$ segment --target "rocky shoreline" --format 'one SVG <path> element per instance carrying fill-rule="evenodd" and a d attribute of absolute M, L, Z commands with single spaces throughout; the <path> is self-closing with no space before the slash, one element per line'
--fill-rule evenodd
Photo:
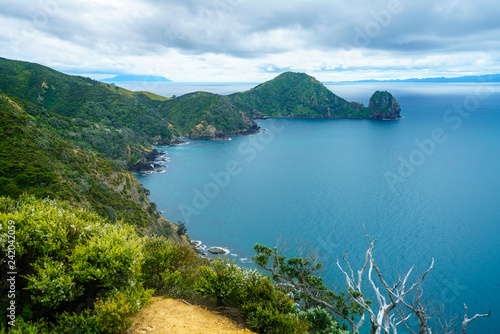
<path fill-rule="evenodd" d="M 165 167 L 161 164 L 156 163 L 163 160 L 158 160 L 158 158 L 162 156 L 162 153 L 156 149 L 153 150 L 146 152 L 142 158 L 136 163 L 129 167 L 129 171 L 136 173 L 145 173 L 160 172 L 164 172 L 164 170 L 157 170 L 159 168 Z M 242 130 L 234 131 L 230 133 L 219 133 L 209 136 L 186 137 L 186 138 L 210 140 L 230 140 L 230 137 L 235 136 L 243 136 L 257 134 L 262 129 L 254 122 L 250 128 Z M 186 144 L 186 141 L 181 140 L 177 138 L 173 138 L 175 139 L 168 143 L 162 142 L 155 143 L 155 145 L 167 147 L 179 145 Z"/>
<path fill-rule="evenodd" d="M 200 255 L 200 256 L 205 257 L 209 254 L 208 253 L 215 255 L 226 255 L 230 253 L 231 252 L 227 249 L 220 247 L 216 246 L 207 248 L 207 246 L 203 245 L 202 241 L 198 240 L 191 240 L 191 244 L 196 252 Z"/>
<path fill-rule="evenodd" d="M 189 138 L 196 139 L 217 140 L 230 140 L 230 137 L 235 136 L 242 136 L 251 135 L 259 133 L 259 132 L 261 128 L 254 122 L 253 123 L 253 124 L 247 129 L 235 131 L 229 133 L 225 133 L 221 132 L 211 135 L 207 135 L 192 137 L 186 137 Z"/>
<path fill-rule="evenodd" d="M 158 172 L 163 172 L 165 171 L 157 168 L 166 167 L 162 164 L 157 163 L 160 161 L 169 161 L 165 159 L 160 159 L 164 154 L 156 149 L 152 149 L 151 151 L 147 151 L 141 159 L 133 165 L 129 167 L 129 171 L 135 173 L 151 173 L 155 171 Z M 155 145 L 166 147 L 186 144 L 186 142 L 177 138 L 169 143 L 158 143 Z"/>

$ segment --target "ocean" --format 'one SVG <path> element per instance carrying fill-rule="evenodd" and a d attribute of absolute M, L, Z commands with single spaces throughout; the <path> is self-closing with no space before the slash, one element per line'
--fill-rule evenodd
<path fill-rule="evenodd" d="M 321 274 L 330 288 L 345 292 L 345 280 L 336 263 L 346 252 L 354 270 L 361 269 L 369 243 L 364 233 L 377 240 L 373 255 L 388 282 L 394 282 L 414 265 L 413 273 L 422 275 L 434 259 L 436 264 L 423 283 L 425 295 L 449 311 L 463 316 L 463 303 L 467 304 L 469 315 L 492 312 L 491 317 L 477 319 L 468 326 L 468 333 L 496 333 L 500 324 L 500 84 L 422 84 L 378 83 L 366 84 L 327 85 L 330 90 L 344 98 L 366 104 L 374 90 L 389 90 L 401 104 L 403 119 L 391 121 L 355 120 L 269 119 L 257 121 L 264 131 L 256 135 L 232 138 L 228 141 L 187 140 L 188 144 L 159 149 L 166 155 L 165 172 L 138 176 L 139 181 L 151 192 L 150 198 L 170 221 L 184 221 L 191 239 L 202 241 L 204 245 L 227 248 L 230 252 L 227 257 L 247 266 L 252 266 L 253 247 L 256 242 L 274 247 L 278 239 L 288 244 L 288 254 L 295 255 L 299 247 L 314 249 L 326 267 Z M 179 95 L 196 90 L 226 94 L 251 88 L 256 84 L 186 84 L 166 83 L 144 88 L 131 85 L 122 86 L 135 90 L 149 90 L 165 96 Z M 366 283 L 363 290 L 371 297 L 371 287 Z"/>

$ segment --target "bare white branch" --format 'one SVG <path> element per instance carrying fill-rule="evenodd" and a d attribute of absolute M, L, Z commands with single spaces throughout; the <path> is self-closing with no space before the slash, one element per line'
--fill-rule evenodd
<path fill-rule="evenodd" d="M 466 334 L 466 329 L 469 323 L 478 318 L 479 317 L 489 317 L 491 314 L 491 309 L 488 314 L 475 314 L 472 318 L 468 318 L 467 314 L 468 310 L 468 309 L 465 303 L 464 305 L 465 311 L 464 315 L 464 319 L 462 323 L 462 329 L 461 333 L 464 334 Z"/>

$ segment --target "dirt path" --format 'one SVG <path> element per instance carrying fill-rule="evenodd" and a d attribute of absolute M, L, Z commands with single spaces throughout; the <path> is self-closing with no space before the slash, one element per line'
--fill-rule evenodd
<path fill-rule="evenodd" d="M 253 334 L 250 330 L 244 328 L 242 325 L 215 311 L 208 310 L 196 305 L 188 305 L 180 301 L 172 299 L 166 299 L 159 297 L 154 297 L 154 303 L 140 312 L 134 319 L 133 326 L 125 333 L 130 334 L 237 334 Z"/>

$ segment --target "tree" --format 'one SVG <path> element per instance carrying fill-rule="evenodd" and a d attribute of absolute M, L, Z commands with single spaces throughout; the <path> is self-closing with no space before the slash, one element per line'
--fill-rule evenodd
<path fill-rule="evenodd" d="M 299 257 L 296 257 L 287 259 L 283 254 L 283 250 L 278 250 L 278 246 L 273 249 L 263 245 L 256 244 L 253 249 L 258 253 L 253 258 L 256 263 L 262 268 L 270 272 L 276 284 L 287 292 L 291 294 L 296 302 L 304 311 L 319 306 L 330 311 L 348 322 L 353 332 L 357 332 L 363 321 L 357 323 L 353 320 L 357 315 L 364 319 L 363 310 L 357 303 L 351 303 L 349 299 L 346 299 L 344 293 L 338 294 L 328 289 L 323 283 L 322 278 L 317 276 L 323 264 L 316 262 L 316 256 L 312 253 L 308 254 L 304 259 L 301 248 Z"/>
<path fill-rule="evenodd" d="M 187 232 L 187 228 L 184 222 L 180 221 L 178 221 L 178 225 L 177 234 L 180 236 L 185 235 Z"/>
<path fill-rule="evenodd" d="M 357 303 L 369 314 L 371 325 L 371 334 L 379 334 L 382 330 L 386 333 L 390 333 L 392 327 L 393 333 L 397 333 L 397 326 L 402 322 L 395 322 L 394 316 L 391 312 L 413 291 L 422 283 L 428 273 L 432 270 L 434 263 L 433 258 L 430 266 L 420 279 L 409 287 L 407 285 L 409 276 L 413 270 L 414 266 L 412 266 L 405 276 L 399 278 L 397 282 L 391 286 L 386 282 L 372 255 L 376 239 L 372 242 L 366 233 L 365 234 L 370 244 L 365 256 L 365 263 L 361 270 L 357 271 L 357 281 L 353 270 L 347 258 L 347 253 L 343 255 L 343 259 L 349 269 L 350 275 L 345 271 L 340 264 L 339 260 L 337 260 L 337 265 L 344 274 L 346 278 L 346 285 L 349 295 L 353 301 Z M 368 279 L 375 293 L 379 307 L 377 313 L 373 311 L 372 306 L 365 301 L 361 290 L 362 276 L 368 265 L 369 263 L 368 275 Z M 372 277 L 373 269 L 375 271 L 386 293 L 389 300 L 389 302 L 374 281 Z M 403 322 L 409 317 L 400 319 Z"/>
<path fill-rule="evenodd" d="M 303 258 L 301 250 L 299 257 L 287 259 L 277 247 L 273 249 L 257 244 L 253 247 L 258 254 L 254 257 L 255 262 L 262 268 L 270 272 L 276 284 L 287 290 L 305 310 L 319 306 L 344 319 L 349 325 L 353 333 L 357 333 L 364 322 L 367 313 L 371 324 L 370 334 L 391 333 L 397 334 L 397 327 L 402 324 L 413 334 L 432 334 L 434 327 L 435 333 L 446 334 L 455 333 L 458 323 L 458 318 L 452 317 L 448 319 L 435 315 L 437 308 L 429 301 L 424 301 L 422 283 L 434 266 L 434 258 L 427 270 L 411 284 L 409 282 L 414 266 L 409 269 L 404 276 L 400 276 L 394 284 L 389 285 L 374 259 L 373 252 L 376 240 L 372 241 L 365 232 L 369 245 L 365 255 L 365 261 L 363 267 L 355 273 L 345 253 L 342 258 L 345 263 L 346 270 L 337 259 L 337 265 L 345 276 L 347 293 L 338 294 L 328 289 L 317 275 L 322 265 L 312 253 Z M 365 300 L 365 295 L 362 289 L 362 283 L 366 270 L 368 281 L 375 294 L 378 306 L 374 307 L 371 300 Z M 469 319 L 467 315 L 467 308 L 464 303 L 465 313 L 460 333 L 465 334 L 468 324 L 477 318 L 490 316 L 491 311 L 487 314 L 477 314 Z M 407 321 L 413 314 L 417 319 L 419 324 L 418 331 L 411 328 Z M 374 272 L 378 280 L 372 276 Z"/>

